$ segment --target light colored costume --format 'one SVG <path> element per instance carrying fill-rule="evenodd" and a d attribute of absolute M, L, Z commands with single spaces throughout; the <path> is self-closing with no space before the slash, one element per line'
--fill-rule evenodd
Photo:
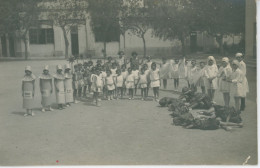
<path fill-rule="evenodd" d="M 246 95 L 249 91 L 248 81 L 246 75 L 246 65 L 243 60 L 242 62 L 241 60 L 239 68 L 241 71 L 243 75 L 243 84 L 242 82 L 243 86 L 243 89 L 245 93 L 244 92 L 244 96 L 241 97 L 246 97 Z"/>
<path fill-rule="evenodd" d="M 112 75 L 111 73 L 111 75 L 106 77 L 106 85 L 108 90 L 111 91 L 115 89 L 114 81 L 114 77 Z"/>
<path fill-rule="evenodd" d="M 120 69 L 125 62 L 125 59 L 123 55 L 122 58 L 119 58 L 118 57 L 117 62 L 120 67 Z"/>
<path fill-rule="evenodd" d="M 134 84 L 137 84 L 139 79 L 139 70 L 133 70 L 132 73 L 134 76 Z"/>
<path fill-rule="evenodd" d="M 193 66 L 195 67 L 190 67 L 190 69 L 189 74 L 190 72 L 189 76 L 190 76 L 188 79 L 189 83 L 192 84 L 197 85 L 197 83 L 200 78 L 200 72 L 197 66 Z"/>
<path fill-rule="evenodd" d="M 103 88 L 106 84 L 106 79 L 107 75 L 105 71 L 101 71 L 101 77 L 103 82 L 102 86 Z"/>
<path fill-rule="evenodd" d="M 111 70 L 111 75 L 113 76 L 117 76 L 116 72 L 117 70 L 117 68 L 113 69 L 114 68 L 109 69 Z"/>
<path fill-rule="evenodd" d="M 227 57 L 225 57 L 221 60 L 224 61 L 227 63 L 228 63 L 226 67 L 222 67 L 220 68 L 218 73 L 219 81 L 219 91 L 223 93 L 229 93 L 230 91 L 230 84 L 231 86 L 230 82 L 227 82 L 226 79 L 230 78 L 232 72 L 232 68 L 230 67 L 229 60 Z"/>
<path fill-rule="evenodd" d="M 65 79 L 63 74 L 60 74 L 56 73 L 53 75 L 54 79 L 55 88 L 56 94 L 56 100 L 57 104 L 65 104 L 66 100 L 65 102 L 65 92 L 64 81 Z M 57 70 L 60 69 L 62 69 L 62 66 L 61 65 L 57 65 Z"/>
<path fill-rule="evenodd" d="M 147 88 L 147 75 L 145 74 L 140 74 L 139 78 L 140 77 L 139 81 L 140 87 L 141 88 Z"/>
<path fill-rule="evenodd" d="M 131 74 L 129 74 L 126 78 L 125 84 L 127 89 L 131 89 L 135 88 L 134 84 L 135 78 L 134 80 L 134 76 L 131 72 Z"/>
<path fill-rule="evenodd" d="M 25 75 L 22 80 L 23 86 L 23 108 L 28 109 L 32 109 L 34 106 L 34 85 L 36 77 L 32 74 L 29 76 Z M 31 67 L 30 66 L 26 66 L 25 70 L 31 71 Z"/>
<path fill-rule="evenodd" d="M 151 70 L 152 61 L 148 61 L 150 62 L 146 62 L 147 66 L 148 66 L 148 70 Z"/>
<path fill-rule="evenodd" d="M 84 83 L 83 76 L 82 72 L 78 71 L 76 72 L 74 72 L 73 77 L 73 87 L 74 89 L 78 89 L 82 87 L 83 85 L 84 87 Z"/>
<path fill-rule="evenodd" d="M 124 78 L 122 74 L 120 75 L 115 77 L 116 83 L 116 87 L 123 87 Z"/>
<path fill-rule="evenodd" d="M 72 81 L 73 75 L 70 73 L 66 73 L 64 74 L 65 80 L 64 79 L 65 91 L 65 97 L 66 103 L 70 103 L 74 102 L 73 93 L 73 79 Z M 65 67 L 65 69 L 71 69 L 69 64 L 66 64 Z"/>
<path fill-rule="evenodd" d="M 51 105 L 52 101 L 51 103 L 51 99 L 52 83 L 52 76 L 50 74 L 46 75 L 44 73 L 39 76 L 40 82 L 41 88 L 40 86 L 42 98 L 41 103 L 43 107 L 45 107 Z M 44 70 L 49 70 L 48 66 L 47 64 L 44 68 Z"/>
<path fill-rule="evenodd" d="M 159 69 L 154 69 L 156 70 L 151 70 L 150 73 L 151 86 L 152 88 L 155 87 L 160 87 L 160 74 L 159 76 L 160 72 Z"/>
<path fill-rule="evenodd" d="M 205 87 L 205 79 L 206 81 L 205 72 L 205 67 L 201 69 L 198 69 L 199 77 L 199 79 L 197 83 L 197 86 L 201 87 Z"/>
<path fill-rule="evenodd" d="M 245 97 L 246 92 L 244 90 L 243 82 L 244 76 L 243 72 L 238 68 L 236 70 L 232 72 L 230 77 L 232 81 L 231 88 L 231 94 L 235 97 Z M 234 62 L 233 60 L 233 64 L 236 64 L 239 68 L 239 63 L 236 59 Z"/>
<path fill-rule="evenodd" d="M 170 72 L 170 78 L 177 79 L 179 79 L 179 63 L 175 63 L 175 61 L 171 60 L 170 63 L 170 70 L 171 74 Z"/>
<path fill-rule="evenodd" d="M 160 70 L 160 75 L 161 79 L 169 79 L 171 75 L 170 76 L 169 70 L 170 64 L 168 63 L 164 63 L 166 64 L 162 64 Z"/>
<path fill-rule="evenodd" d="M 91 89 L 93 92 L 97 92 L 100 93 L 102 89 L 103 83 L 102 76 L 101 75 L 97 75 L 93 74 L 92 77 L 92 82 Z"/>
<path fill-rule="evenodd" d="M 205 85 L 206 89 L 216 89 L 218 88 L 217 84 L 218 86 L 218 79 L 216 78 L 218 73 L 218 68 L 216 64 L 216 62 L 213 56 L 209 56 L 207 62 L 207 64 L 205 68 L 205 78 L 206 76 Z M 213 60 L 213 65 L 209 66 L 211 65 L 208 65 L 209 60 Z M 215 77 L 211 82 L 209 79 L 212 78 Z"/>

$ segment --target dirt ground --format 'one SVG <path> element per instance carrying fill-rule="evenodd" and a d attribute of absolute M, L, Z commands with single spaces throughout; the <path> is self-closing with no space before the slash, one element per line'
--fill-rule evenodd
<path fill-rule="evenodd" d="M 182 165 L 186 164 L 205 165 L 242 165 L 248 156 L 250 156 L 248 164 L 257 164 L 257 121 L 256 98 L 256 73 L 255 69 L 248 69 L 248 76 L 250 87 L 250 94 L 248 95 L 246 111 L 242 113 L 244 127 L 230 132 L 220 129 L 212 131 L 194 130 L 186 129 L 172 125 L 172 119 L 167 109 L 159 107 L 157 102 L 153 101 L 141 101 L 139 96 L 134 100 L 129 101 L 128 99 L 109 101 L 102 101 L 102 106 L 98 107 L 92 106 L 89 101 L 82 102 L 78 104 L 74 104 L 70 107 L 62 111 L 58 110 L 44 113 L 40 111 L 40 99 L 39 84 L 37 79 L 36 87 L 35 110 L 36 116 L 32 117 L 23 117 L 25 109 L 22 109 L 21 80 L 24 74 L 24 67 L 28 64 L 32 66 L 33 73 L 38 77 L 41 72 L 44 64 L 50 64 L 50 72 L 54 72 L 57 61 L 21 61 L 17 62 L 0 62 L 0 161 L 0 165 L 4 166 L 47 165 L 150 165 Z M 160 90 L 160 97 L 169 96 L 176 97 L 177 95 L 172 92 L 173 81 L 169 81 L 169 86 L 168 90 Z M 215 102 L 223 105 L 223 99 L 221 94 L 217 93 Z M 235 104 L 232 98 L 231 105 Z M 53 102 L 55 102 L 55 97 L 53 94 Z M 66 61 L 58 61 L 63 64 Z"/>

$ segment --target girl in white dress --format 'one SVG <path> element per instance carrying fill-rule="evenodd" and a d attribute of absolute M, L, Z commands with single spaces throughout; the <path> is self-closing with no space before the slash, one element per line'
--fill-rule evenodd
<path fill-rule="evenodd" d="M 121 67 L 121 71 L 123 78 L 124 82 L 123 80 L 123 95 L 127 94 L 126 93 L 126 88 L 125 81 L 128 74 L 127 70 L 126 69 L 126 64 L 123 64 Z"/>
<path fill-rule="evenodd" d="M 218 82 L 217 78 L 218 70 L 215 59 L 213 56 L 209 56 L 207 60 L 207 66 L 205 68 L 205 76 L 206 78 L 205 82 L 205 86 L 207 90 L 208 94 L 211 99 L 212 102 L 214 99 L 215 91 L 217 88 L 217 82 Z"/>
<path fill-rule="evenodd" d="M 219 91 L 223 93 L 223 97 L 224 101 L 226 107 L 229 107 L 230 97 L 230 82 L 227 81 L 228 78 L 230 78 L 232 72 L 232 68 L 230 66 L 229 59 L 227 57 L 223 57 L 225 58 L 222 58 L 222 65 L 219 70 L 218 74 L 219 82 Z"/>
<path fill-rule="evenodd" d="M 169 63 L 165 62 L 167 61 L 166 58 L 162 58 L 162 62 L 160 70 L 160 74 L 162 81 L 164 90 L 165 89 L 167 88 L 167 80 L 169 77 Z"/>
<path fill-rule="evenodd" d="M 179 85 L 179 63 L 180 65 L 179 59 L 175 59 L 173 63 L 171 63 L 172 67 L 171 79 L 172 77 L 174 81 L 174 88 L 177 92 Z"/>
<path fill-rule="evenodd" d="M 155 101 L 159 101 L 159 95 L 160 79 L 160 70 L 156 68 L 156 64 L 154 61 L 152 64 L 152 68 L 150 72 L 151 88 L 153 88 L 154 98 Z"/>
<path fill-rule="evenodd" d="M 226 80 L 229 82 L 231 82 L 231 93 L 234 97 L 235 101 L 235 107 L 238 112 L 240 109 L 240 105 L 241 97 L 245 96 L 244 95 L 243 80 L 244 76 L 243 72 L 239 69 L 240 63 L 236 60 L 235 59 L 232 63 L 232 71 L 231 75 L 229 79 Z"/>
<path fill-rule="evenodd" d="M 108 70 L 106 71 L 107 75 L 106 80 L 106 85 L 108 93 L 108 100 L 113 100 L 113 98 L 115 87 L 114 76 L 112 76 L 111 71 L 112 70 Z"/>
<path fill-rule="evenodd" d="M 101 105 L 100 103 L 101 99 L 99 99 L 99 95 L 102 91 L 102 86 L 103 84 L 101 72 L 98 68 L 95 68 L 94 71 L 94 73 L 92 77 L 92 84 L 91 89 L 93 92 L 93 103 L 97 106 L 99 107 Z"/>
<path fill-rule="evenodd" d="M 243 111 L 245 110 L 245 101 L 246 95 L 249 91 L 248 81 L 246 75 L 246 65 L 244 61 L 243 62 L 243 57 L 244 57 L 242 53 L 237 53 L 236 56 L 236 58 L 240 64 L 239 68 L 243 74 L 243 87 L 244 93 L 241 98 L 241 106 L 240 110 Z"/>
<path fill-rule="evenodd" d="M 148 70 L 148 65 L 146 64 L 144 64 L 143 67 L 145 71 L 144 73 L 146 74 L 147 78 L 147 91 L 146 96 L 148 96 L 150 86 L 151 86 L 150 74 L 150 70 Z"/>
<path fill-rule="evenodd" d="M 65 89 L 65 94 L 66 106 L 68 107 L 72 105 L 70 104 L 74 102 L 73 91 L 73 87 L 72 82 L 73 84 L 72 80 L 73 76 L 71 72 L 71 68 L 69 64 L 66 64 L 64 69 L 65 69 L 64 75 L 65 79 L 64 81 Z"/>
<path fill-rule="evenodd" d="M 127 75 L 125 83 L 127 90 L 128 88 L 129 94 L 129 100 L 134 99 L 133 96 L 134 93 L 132 92 L 135 90 L 133 90 L 135 87 L 134 80 L 135 82 L 134 75 L 132 73 L 132 69 L 130 68 L 128 68 L 128 77 Z"/>
<path fill-rule="evenodd" d="M 199 74 L 200 76 L 199 80 L 197 84 L 201 89 L 202 93 L 205 94 L 206 93 L 205 88 L 205 62 L 201 61 L 200 64 Z"/>
<path fill-rule="evenodd" d="M 62 67 L 61 65 L 57 65 L 57 72 L 53 75 L 54 79 L 54 83 L 56 94 L 56 101 L 58 105 L 58 109 L 61 110 L 63 109 L 63 104 L 65 104 L 65 91 L 64 82 L 65 78 L 62 72 Z"/>
<path fill-rule="evenodd" d="M 135 86 L 135 90 L 134 95 L 136 95 L 137 91 L 138 82 L 139 78 L 139 73 L 138 66 L 134 65 L 133 66 L 132 74 L 134 75 L 134 79 L 135 81 L 134 82 Z"/>
<path fill-rule="evenodd" d="M 51 107 L 51 97 L 53 90 L 52 76 L 49 73 L 49 66 L 47 65 L 45 65 L 43 71 L 43 73 L 39 76 L 40 82 L 39 80 L 40 85 L 40 89 L 42 97 L 41 103 L 42 105 L 42 112 L 45 112 L 45 110 L 53 111 L 53 109 Z"/>
<path fill-rule="evenodd" d="M 103 98 L 107 98 L 107 94 L 106 79 L 107 76 L 104 64 L 101 68 L 101 75 L 103 83 L 103 89 L 102 87 L 103 94 Z"/>
<path fill-rule="evenodd" d="M 138 82 L 140 86 L 141 90 L 141 94 L 142 100 L 145 100 L 147 97 L 146 93 L 147 95 L 147 75 L 145 74 L 145 70 L 143 66 L 141 69 L 141 74 L 139 76 L 139 82 Z"/>
<path fill-rule="evenodd" d="M 118 97 L 119 97 L 123 98 L 123 88 L 124 78 L 122 74 L 121 75 L 121 70 L 119 69 L 116 71 L 117 75 L 115 78 L 116 88 L 116 92 L 115 90 L 116 94 L 116 98 L 118 99 Z"/>
<path fill-rule="evenodd" d="M 26 114 L 25 112 L 24 116 L 28 116 L 29 115 L 34 116 L 32 109 L 34 105 L 34 101 L 35 85 L 35 79 L 36 79 L 35 75 L 32 74 L 32 71 L 30 66 L 26 66 L 25 69 L 25 74 L 22 80 L 22 88 L 23 104 L 23 108 L 26 109 Z"/>

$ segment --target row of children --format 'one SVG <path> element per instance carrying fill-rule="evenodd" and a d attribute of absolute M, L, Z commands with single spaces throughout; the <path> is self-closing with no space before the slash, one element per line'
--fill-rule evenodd
<path fill-rule="evenodd" d="M 245 99 L 246 95 L 249 91 L 248 84 L 246 76 L 246 65 L 243 60 L 243 53 L 237 53 L 234 60 L 233 59 L 231 68 L 229 58 L 226 57 L 222 58 L 221 66 L 219 67 L 217 66 L 215 58 L 213 56 L 209 56 L 206 63 L 201 60 L 199 68 L 196 64 L 196 60 L 194 58 L 189 62 L 184 59 L 180 61 L 176 58 L 174 62 L 171 61 L 167 63 L 165 59 L 163 59 L 163 63 L 161 69 L 161 76 L 163 79 L 163 84 L 165 88 L 167 85 L 167 79 L 174 78 L 174 83 L 175 89 L 178 89 L 179 79 L 184 79 L 187 83 L 189 87 L 196 91 L 197 91 L 197 87 L 201 87 L 202 93 L 207 93 L 212 100 L 214 100 L 215 90 L 219 89 L 218 90 L 223 93 L 224 103 L 225 101 L 225 106 L 229 107 L 230 98 L 230 94 L 234 95 L 236 109 L 239 110 L 244 111 L 245 107 Z"/>

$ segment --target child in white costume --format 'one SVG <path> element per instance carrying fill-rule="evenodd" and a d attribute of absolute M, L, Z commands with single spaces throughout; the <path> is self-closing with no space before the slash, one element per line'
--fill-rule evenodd
<path fill-rule="evenodd" d="M 35 75 L 32 74 L 32 71 L 30 66 L 26 66 L 25 69 L 25 74 L 22 80 L 22 88 L 23 104 L 23 108 L 26 109 L 26 114 L 25 112 L 24 116 L 28 116 L 29 115 L 34 116 L 34 114 L 32 110 L 34 103 L 35 84 L 35 79 L 36 79 Z"/>
<path fill-rule="evenodd" d="M 42 97 L 41 103 L 42 105 L 42 112 L 45 112 L 46 108 L 50 111 L 54 111 L 53 110 L 51 107 L 51 95 L 53 91 L 52 78 L 52 77 L 49 73 L 49 66 L 47 65 L 45 65 L 43 71 L 43 73 L 39 76 L 40 90 Z"/>
<path fill-rule="evenodd" d="M 125 83 L 127 90 L 128 88 L 129 94 L 129 100 L 134 99 L 133 96 L 134 93 L 133 92 L 135 87 L 135 83 L 133 82 L 135 82 L 135 78 L 133 74 L 132 73 L 132 69 L 130 68 L 128 68 L 128 76 L 126 78 Z"/>
<path fill-rule="evenodd" d="M 235 101 L 235 107 L 238 112 L 240 109 L 240 105 L 241 97 L 244 96 L 245 90 L 244 92 L 243 80 L 244 76 L 243 72 L 239 69 L 240 63 L 236 60 L 235 59 L 232 63 L 232 71 L 231 75 L 229 79 L 226 80 L 229 82 L 231 82 L 231 93 L 234 97 Z"/>
<path fill-rule="evenodd" d="M 249 91 L 248 81 L 246 75 L 246 65 L 243 60 L 243 54 L 241 53 L 237 53 L 236 56 L 236 58 L 240 64 L 239 68 L 243 74 L 243 90 L 244 92 L 242 96 L 241 97 L 241 105 L 240 110 L 243 111 L 245 110 L 245 101 L 246 95 Z"/>
<path fill-rule="evenodd" d="M 166 58 L 162 58 L 162 63 L 160 67 L 160 75 L 163 82 L 162 81 L 163 85 L 163 88 L 166 89 L 167 87 L 167 79 L 171 78 L 170 77 L 169 70 L 169 66 L 170 64 L 165 61 L 167 61 Z"/>
<path fill-rule="evenodd" d="M 229 107 L 230 97 L 230 82 L 227 81 L 228 78 L 230 78 L 232 72 L 232 68 L 230 66 L 229 59 L 227 57 L 223 57 L 225 58 L 222 58 L 222 65 L 219 70 L 218 74 L 219 82 L 219 91 L 223 93 L 223 97 L 225 104 L 226 107 Z"/>
<path fill-rule="evenodd" d="M 113 100 L 113 98 L 115 87 L 114 77 L 111 73 L 111 70 L 107 70 L 106 85 L 108 92 L 108 100 Z"/>
<path fill-rule="evenodd" d="M 65 91 L 64 82 L 65 78 L 62 72 L 62 67 L 61 65 L 57 65 L 56 70 L 57 68 L 57 72 L 53 75 L 54 79 L 54 83 L 56 94 L 56 101 L 58 105 L 58 109 L 62 110 L 63 108 L 63 103 L 64 105 L 66 101 L 65 100 Z"/>
<path fill-rule="evenodd" d="M 124 78 L 122 74 L 121 75 L 121 70 L 119 69 L 115 72 L 117 73 L 117 77 L 116 75 L 114 79 L 115 81 L 116 89 L 115 93 L 116 91 L 115 95 L 116 93 L 116 97 L 118 100 L 118 96 L 119 97 L 123 98 L 123 90 Z"/>
<path fill-rule="evenodd" d="M 95 105 L 99 107 L 101 105 L 100 103 L 101 99 L 99 99 L 99 95 L 102 91 L 102 86 L 103 84 L 101 72 L 98 68 L 96 68 L 93 70 L 95 74 L 92 77 L 92 84 L 91 89 L 93 92 L 93 103 L 97 104 Z"/>
<path fill-rule="evenodd" d="M 201 61 L 200 64 L 199 75 L 200 77 L 197 83 L 197 84 L 201 89 L 202 93 L 205 94 L 206 93 L 205 88 L 205 62 Z"/>
<path fill-rule="evenodd" d="M 191 89 L 195 91 L 196 93 L 197 89 L 197 84 L 199 80 L 200 76 L 200 72 L 197 66 L 196 65 L 196 60 L 192 60 L 191 63 L 191 65 L 189 73 L 190 73 L 189 76 L 189 82 Z"/>
<path fill-rule="evenodd" d="M 156 68 L 156 64 L 154 61 L 151 66 L 152 66 L 152 68 L 150 72 L 151 88 L 153 88 L 154 95 L 154 99 L 155 101 L 159 101 L 159 95 L 160 79 L 160 70 Z"/>
<path fill-rule="evenodd" d="M 69 64 L 66 64 L 64 68 L 65 70 L 64 76 L 65 78 L 64 82 L 65 90 L 65 95 L 66 105 L 67 107 L 71 105 L 72 104 L 69 104 L 74 102 L 73 91 L 73 79 L 72 81 L 73 76 L 71 72 L 71 68 Z"/>
<path fill-rule="evenodd" d="M 217 88 L 218 83 L 217 76 L 218 72 L 218 68 L 216 64 L 215 58 L 213 56 L 209 56 L 207 60 L 207 64 L 205 68 L 205 75 L 206 79 L 205 82 L 205 86 L 207 90 L 208 94 L 212 101 L 214 100 L 215 91 L 218 87 Z"/>
<path fill-rule="evenodd" d="M 141 90 L 142 101 L 143 99 L 144 101 L 147 97 L 147 75 L 145 74 L 145 70 L 143 66 L 141 69 L 141 74 L 139 76 L 139 82 L 138 82 L 140 86 Z"/>

